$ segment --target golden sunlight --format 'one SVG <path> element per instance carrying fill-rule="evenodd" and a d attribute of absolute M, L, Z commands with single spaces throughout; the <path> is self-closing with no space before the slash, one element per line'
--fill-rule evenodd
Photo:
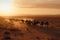
<path fill-rule="evenodd" d="M 0 10 L 1 16 L 11 16 L 13 11 L 13 1 L 11 0 L 2 0 L 2 2 L 0 4 Z"/>
<path fill-rule="evenodd" d="M 1 12 L 2 12 L 6 13 L 11 12 L 11 8 L 13 8 L 9 5 L 2 5 L 0 8 Z"/>

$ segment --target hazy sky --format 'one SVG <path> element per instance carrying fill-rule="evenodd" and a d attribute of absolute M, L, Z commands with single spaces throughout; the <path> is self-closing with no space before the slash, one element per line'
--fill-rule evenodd
<path fill-rule="evenodd" d="M 15 4 L 20 7 L 23 6 L 23 7 L 26 6 L 26 7 L 30 7 L 33 6 L 31 7 L 35 6 L 39 7 L 38 6 L 40 7 L 41 6 L 46 6 L 44 5 L 49 6 L 47 5 L 52 6 L 58 5 L 59 7 L 60 5 L 60 0 L 15 0 Z"/>
<path fill-rule="evenodd" d="M 15 3 L 16 11 L 18 14 L 25 15 L 25 14 L 34 15 L 57 15 L 55 14 L 59 15 L 58 14 L 60 15 L 60 0 L 15 0 L 14 3 Z M 23 14 L 21 14 L 21 13 L 22 13 Z"/>
<path fill-rule="evenodd" d="M 60 4 L 60 0 L 15 0 L 17 3 L 28 4 L 26 3 L 31 4 L 42 4 L 49 3 Z"/>
<path fill-rule="evenodd" d="M 4 5 L 3 6 L 6 6 L 6 8 L 5 9 L 7 9 L 7 7 L 9 7 L 11 5 L 10 9 L 12 8 L 12 5 L 13 5 L 13 9 L 12 10 L 14 11 L 12 14 L 15 14 L 15 15 L 58 15 L 59 14 L 60 15 L 60 0 L 0 0 L 0 6 Z M 5 11 L 5 10 L 3 9 Z M 10 11 L 12 11 L 10 10 Z M 7 6 L 6 5 L 7 5 Z M 1 7 L 0 8 L 1 8 Z"/>

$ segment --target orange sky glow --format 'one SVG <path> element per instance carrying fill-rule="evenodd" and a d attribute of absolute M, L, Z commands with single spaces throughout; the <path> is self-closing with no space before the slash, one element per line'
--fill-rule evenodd
<path fill-rule="evenodd" d="M 0 0 L 0 15 L 7 16 L 15 16 L 20 15 L 18 16 L 23 15 L 60 15 L 60 0 Z"/>

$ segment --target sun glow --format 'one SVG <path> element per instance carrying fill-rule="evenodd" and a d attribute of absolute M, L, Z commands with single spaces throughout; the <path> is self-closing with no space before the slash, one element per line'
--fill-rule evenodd
<path fill-rule="evenodd" d="M 2 0 L 2 2 L 0 4 L 0 12 L 2 16 L 11 16 L 13 11 L 13 1 L 11 0 Z"/>
<path fill-rule="evenodd" d="M 1 12 L 6 13 L 11 12 L 12 7 L 9 5 L 2 5 L 0 8 Z"/>

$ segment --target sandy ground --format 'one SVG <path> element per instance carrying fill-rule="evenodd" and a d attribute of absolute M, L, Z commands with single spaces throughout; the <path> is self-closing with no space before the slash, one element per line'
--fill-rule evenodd
<path fill-rule="evenodd" d="M 11 40 L 60 40 L 60 25 L 59 28 L 55 26 L 58 26 L 60 23 L 55 21 L 54 23 L 54 20 L 51 24 L 51 20 L 48 28 L 46 28 L 45 24 L 43 28 L 41 28 L 41 26 L 28 25 L 28 24 L 22 22 L 16 21 L 12 20 L 14 21 L 12 21 L 8 19 L 4 19 L 4 18 L 0 20 L 0 40 L 4 40 L 4 38 L 7 36 L 11 38 Z M 7 35 L 4 33 L 7 32 L 11 34 Z M 8 40 L 6 38 L 5 40 Z M 56 23 L 55 24 L 55 22 L 56 22 Z"/>

